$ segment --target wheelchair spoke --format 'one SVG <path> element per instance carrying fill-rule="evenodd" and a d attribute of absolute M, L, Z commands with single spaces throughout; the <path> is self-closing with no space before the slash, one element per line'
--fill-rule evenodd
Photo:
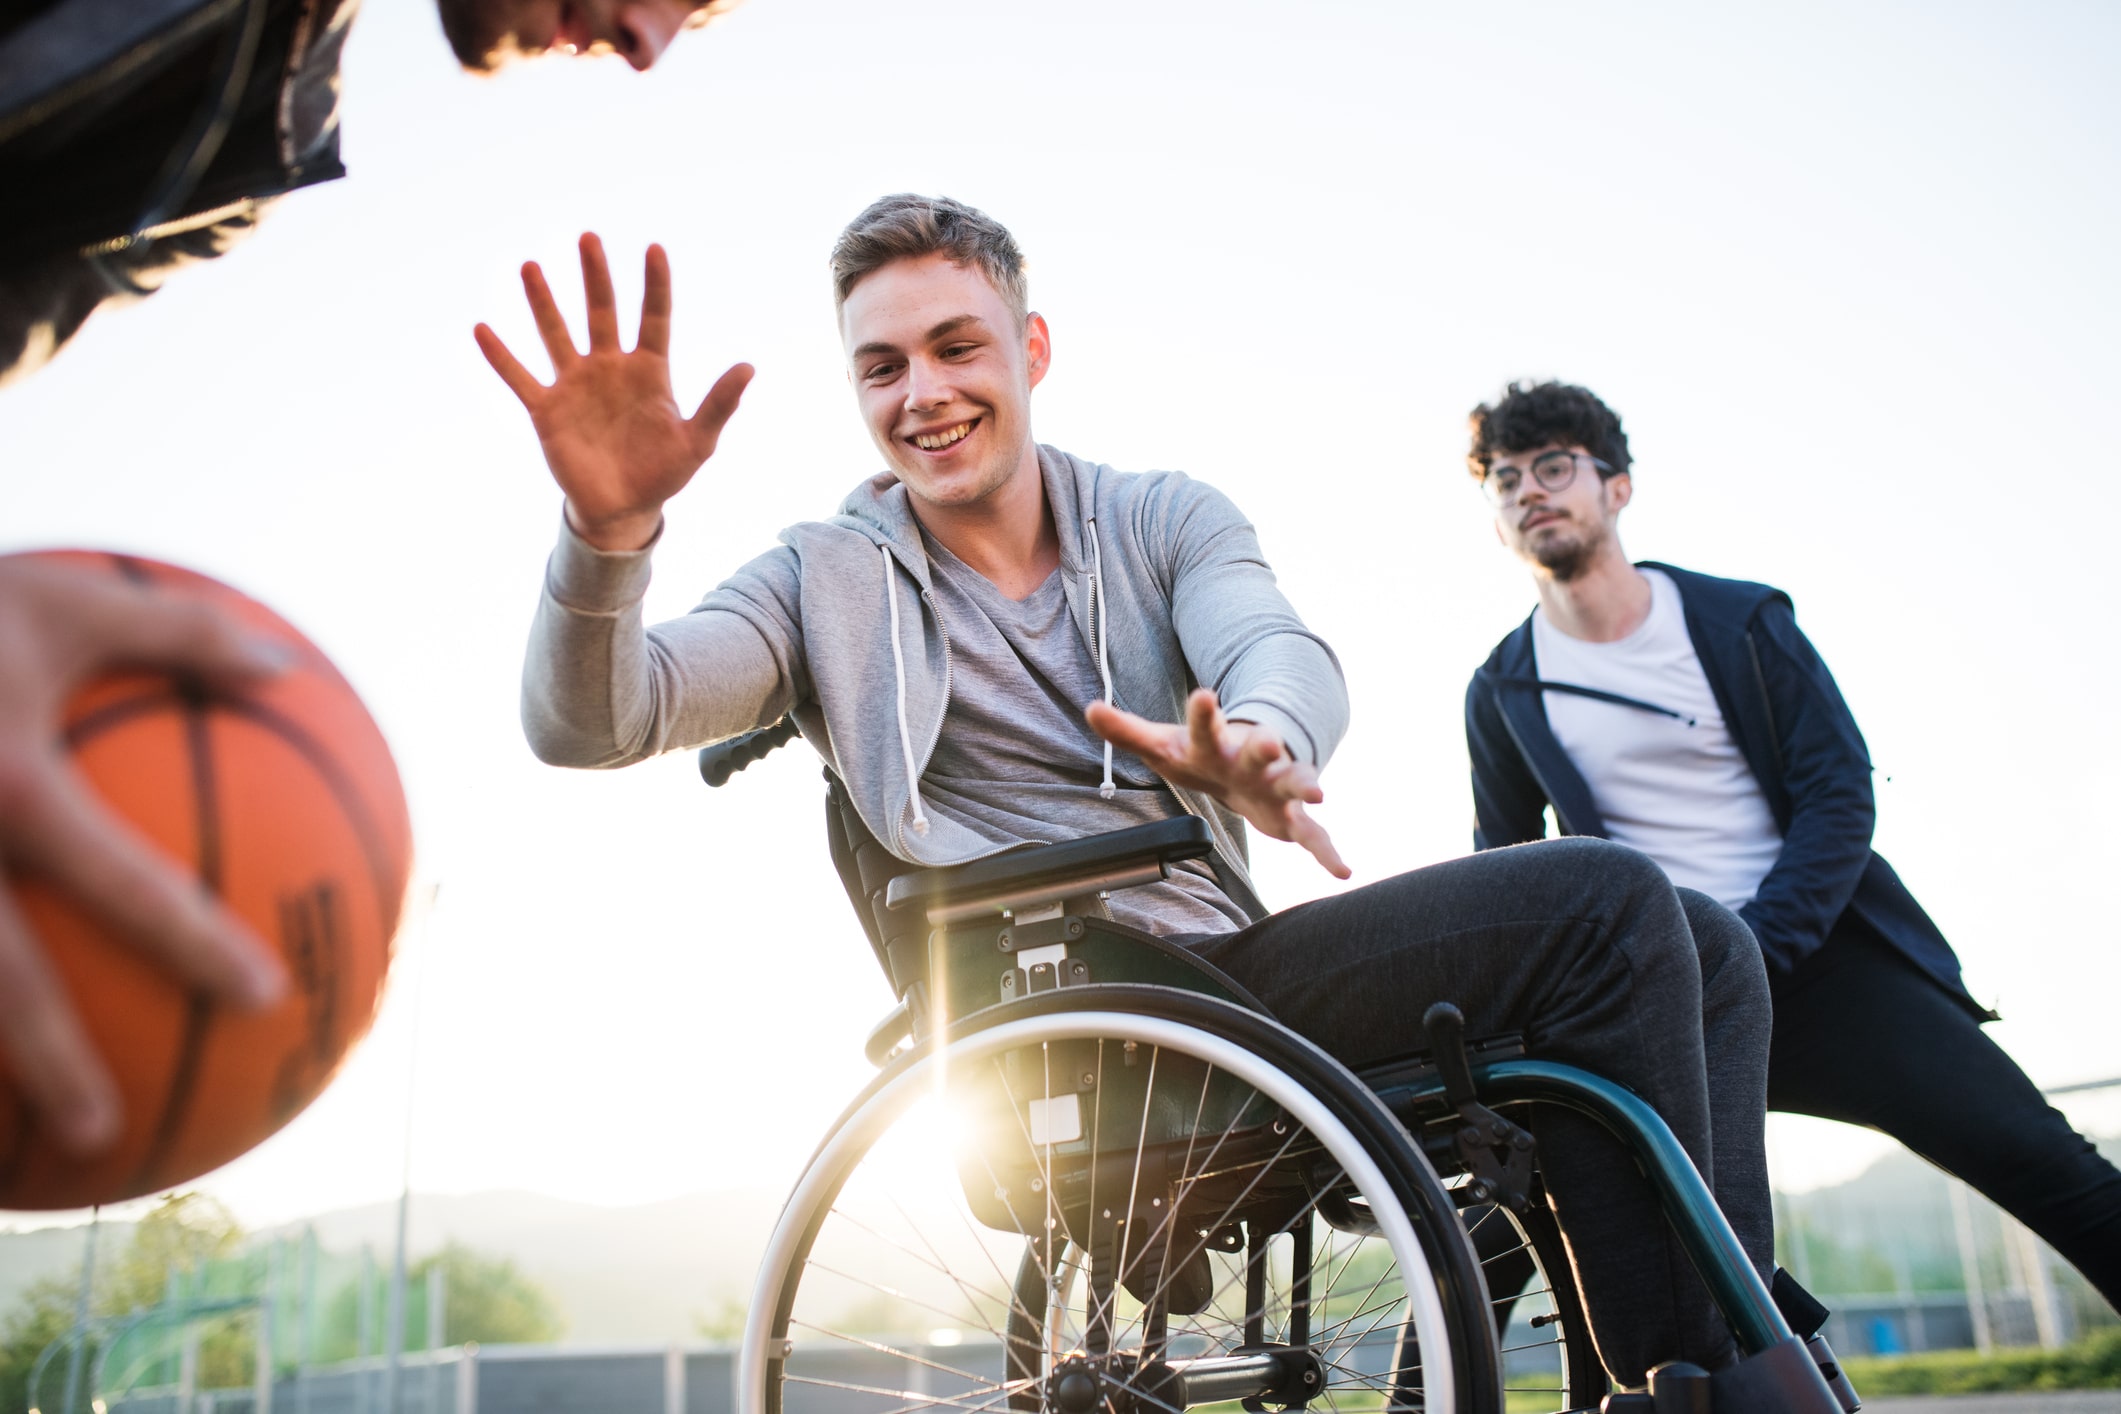
<path fill-rule="evenodd" d="M 1182 1211 L 1186 1201 L 1199 1181 L 1200 1175 L 1189 1166 L 1185 1171 L 1189 1176 L 1181 1180 L 1181 1185 L 1169 1208 L 1153 1230 L 1144 1245 L 1144 1251 L 1159 1238 L 1165 1236 Z M 1230 1212 L 1248 1198 L 1269 1171 L 1272 1162 L 1280 1160 L 1294 1143 L 1300 1132 L 1293 1129 L 1272 1161 L 1257 1163 L 1252 1178 L 1238 1198 L 1225 1207 L 1223 1217 L 1227 1218 Z M 1234 1119 L 1221 1133 L 1202 1164 L 1203 1168 L 1214 1163 L 1231 1134 L 1235 1132 L 1236 1127 Z M 1177 1264 L 1167 1263 L 1154 1294 L 1160 1297 L 1167 1291 L 1170 1277 Z M 1211 1291 L 1209 1305 L 1213 1305 L 1234 1278 L 1226 1278 L 1222 1284 Z M 1121 1281 L 1134 1274 L 1133 1270 L 1122 1265 Z M 1187 1255 L 1188 1261 L 1204 1247 L 1196 1246 Z M 1221 1222 L 1210 1222 L 1208 1231 L 1212 1232 Z M 1203 1098 L 1206 1093 L 1208 1082 L 1203 1080 Z M 1286 1225 L 1281 1231 L 1287 1231 Z M 1191 1143 L 1189 1136 L 1189 1152 Z"/>
<path fill-rule="evenodd" d="M 1142 1147 L 1138 1145 L 1135 1150 L 1123 1227 L 1116 1260 L 1118 1268 L 1114 1285 L 1115 1293 L 1132 1273 L 1127 1258 L 1127 1248 L 1133 1233 L 1133 1216 L 1138 1210 Z M 1157 1063 L 1161 1053 L 1161 1047 L 1151 1047 L 1146 1080 L 1143 1089 L 1142 1115 L 1137 1133 L 1147 1133 L 1151 1103 L 1154 1097 Z"/>
<path fill-rule="evenodd" d="M 1342 1334 L 1338 1342 L 1353 1345 L 1360 1344 L 1377 1331 L 1385 1322 L 1398 1316 L 1404 1304 L 1403 1300 L 1393 1300 L 1367 1309 L 1377 1312 L 1375 1318 L 1351 1339 Z"/>
<path fill-rule="evenodd" d="M 1270 1171 L 1272 1162 L 1277 1162 L 1284 1157 L 1301 1133 L 1299 1129 L 1292 1127 L 1281 1148 L 1270 1162 L 1259 1163 L 1246 1187 L 1233 1202 L 1225 1207 L 1224 1217 L 1248 1198 Z M 1239 1269 L 1211 1291 L 1209 1305 L 1211 1309 L 1231 1283 L 1243 1279 L 1243 1268 L 1240 1263 Z M 1278 1236 L 1287 1233 L 1297 1220 L 1308 1220 L 1311 1211 L 1306 1207 L 1268 1236 Z M 1166 1215 L 1164 1222 L 1169 1223 L 1182 1205 L 1182 1199 L 1173 1203 L 1173 1213 Z M 1213 1160 L 1215 1152 L 1211 1152 L 1209 1162 Z M 1222 1146 L 1219 1139 L 1216 1151 Z M 1196 1246 L 1195 1253 L 1203 1249 Z M 1210 1226 L 1210 1231 L 1220 1224 Z M 1224 1138 L 1230 1132 L 1226 1129 Z M 1189 1185 L 1185 1192 L 1191 1192 Z"/>
<path fill-rule="evenodd" d="M 868 1289 L 887 1298 L 903 1301 L 950 1320 L 955 1320 L 959 1314 L 923 1300 L 899 1288 L 888 1286 L 840 1271 L 824 1263 L 813 1259 L 806 1264 L 808 1268 Z"/>
<path fill-rule="evenodd" d="M 1028 1108 L 1009 1083 L 1003 1058 L 995 1057 L 994 1066 L 1003 1091 L 1011 1103 L 1008 1107 L 1029 1154 L 1038 1169 L 1038 1183 L 1044 1196 L 1047 1224 L 1037 1230 L 1049 1234 L 1055 1231 L 1057 1223 L 1053 1210 L 1053 1185 L 1050 1165 L 1051 1144 L 1041 1145 L 1032 1135 L 1027 1117 Z M 1049 1069 L 1045 1099 L 1051 1099 L 1050 1068 L 1050 1048 L 1042 1048 L 1042 1058 L 1046 1060 Z M 1012 1218 L 1021 1219 L 1012 1202 L 1009 1207 Z"/>
<path fill-rule="evenodd" d="M 1383 1285 L 1382 1275 L 1358 1301 L 1358 1308 L 1350 1317 L 1334 1326 L 1330 1337 L 1316 1337 L 1313 1343 L 1323 1345 L 1358 1345 L 1370 1336 L 1385 1320 L 1390 1318 L 1404 1306 L 1404 1297 L 1389 1298 L 1373 1305 L 1368 1303 Z M 1360 1320 L 1377 1312 L 1376 1318 L 1353 1336 L 1346 1334 L 1356 1321 Z"/>
<path fill-rule="evenodd" d="M 968 1298 L 977 1298 L 1006 1307 L 1010 1303 L 964 1279 L 942 1261 L 924 1232 L 897 1199 L 892 1198 L 892 1205 L 906 1225 L 921 1241 L 928 1250 L 925 1255 L 902 1242 L 885 1234 L 853 1215 L 835 1208 L 832 1215 L 855 1229 L 900 1252 L 926 1268 L 946 1277 Z M 991 1333 L 996 1333 L 990 1323 L 986 1328 Z"/>
<path fill-rule="evenodd" d="M 1026 1223 L 997 1172 L 989 1155 L 982 1146 L 978 1151 L 982 1167 L 1017 1230 L 1028 1235 L 1037 1230 Z M 1040 1269 L 1050 1282 L 1052 1273 L 1050 1265 L 1042 1260 Z M 968 1231 L 972 1230 L 970 1214 L 965 1214 Z"/>

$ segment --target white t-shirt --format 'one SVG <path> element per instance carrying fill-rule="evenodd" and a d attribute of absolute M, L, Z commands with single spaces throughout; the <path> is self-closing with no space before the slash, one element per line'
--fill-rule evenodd
<path fill-rule="evenodd" d="M 1735 910 L 1750 902 L 1780 853 L 1782 837 L 1760 787 L 1727 728 L 1687 632 L 1678 585 L 1659 570 L 1643 569 L 1653 594 L 1648 618 L 1625 639 L 1596 644 L 1567 636 L 1536 609 L 1531 623 L 1538 678 L 1597 689 L 1665 709 L 1661 712 L 1550 690 L 1542 694 L 1550 728 L 1587 784 L 1610 837 L 1657 861 L 1674 883 L 1702 891 Z"/>

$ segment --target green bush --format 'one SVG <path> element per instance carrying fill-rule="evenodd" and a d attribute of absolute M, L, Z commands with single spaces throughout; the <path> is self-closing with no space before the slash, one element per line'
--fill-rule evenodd
<path fill-rule="evenodd" d="M 1849 1375 L 1861 1395 L 1982 1393 L 2028 1390 L 2065 1390 L 2121 1388 L 2121 1329 L 2108 1329 L 2060 1350 L 2007 1350 L 1984 1356 L 1972 1351 L 1937 1352 L 1844 1362 Z"/>

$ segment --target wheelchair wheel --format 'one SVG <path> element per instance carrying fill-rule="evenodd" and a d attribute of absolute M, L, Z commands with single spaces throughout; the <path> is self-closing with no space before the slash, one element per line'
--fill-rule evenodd
<path fill-rule="evenodd" d="M 1596 1408 L 1611 1388 L 1598 1356 L 1557 1224 L 1541 1193 L 1534 1192 L 1532 1206 L 1522 1215 L 1490 1203 L 1465 1208 L 1461 1216 L 1481 1263 L 1494 1314 L 1507 1407 L 1512 1410 L 1572 1410 Z"/>
<path fill-rule="evenodd" d="M 1058 990 L 968 1019 L 941 1047 L 931 1043 L 892 1065 L 850 1107 L 808 1165 L 767 1249 L 740 1351 L 739 1414 L 906 1414 L 919 1409 L 1050 1411 L 1054 1414 L 1167 1414 L 1207 1403 L 1487 1411 L 1501 1409 L 1495 1333 L 1478 1265 L 1441 1181 L 1373 1094 L 1326 1054 L 1264 1016 L 1166 988 L 1102 986 Z"/>

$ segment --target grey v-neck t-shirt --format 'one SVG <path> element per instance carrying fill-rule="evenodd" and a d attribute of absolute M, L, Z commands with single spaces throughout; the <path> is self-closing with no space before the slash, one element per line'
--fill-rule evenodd
<path fill-rule="evenodd" d="M 1083 717 L 1086 706 L 1103 695 L 1096 659 L 1070 616 L 1059 569 L 1023 600 L 1012 601 L 925 532 L 936 604 L 950 645 L 950 689 L 941 732 L 920 783 L 926 809 L 987 835 L 1038 843 L 1054 843 L 1171 818 L 1183 813 L 1175 797 L 1143 763 L 1125 752 L 1114 752 L 1115 795 L 1101 799 L 1104 745 Z M 1174 865 L 1170 881 L 1112 893 L 1107 903 L 1115 920 L 1157 934 L 1229 932 L 1250 921 L 1220 889 L 1204 862 Z"/>

